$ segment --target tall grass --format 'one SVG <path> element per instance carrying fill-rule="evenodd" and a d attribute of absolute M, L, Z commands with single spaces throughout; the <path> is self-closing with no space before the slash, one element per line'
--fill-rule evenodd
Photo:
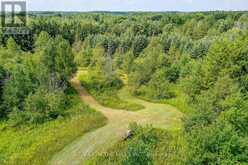
<path fill-rule="evenodd" d="M 194 113 L 194 109 L 189 105 L 187 100 L 187 96 L 186 96 L 182 94 L 180 95 L 177 96 L 177 97 L 162 101 L 164 102 L 162 103 L 166 103 L 174 106 L 180 110 L 182 112 L 187 115 Z"/>
<path fill-rule="evenodd" d="M 8 127 L 5 122 L 0 124 L 0 164 L 21 165 L 42 165 L 46 164 L 53 155 L 55 153 L 61 150 L 68 144 L 78 137 L 89 131 L 97 128 L 103 126 L 106 122 L 105 117 L 99 113 L 91 109 L 87 106 L 82 103 L 79 97 L 74 94 L 71 97 L 71 106 L 67 112 L 67 116 L 56 120 L 50 121 L 45 123 L 41 125 L 25 125 L 15 128 Z"/>
<path fill-rule="evenodd" d="M 153 99 L 145 95 L 143 95 L 135 96 L 143 100 L 150 102 L 165 104 L 167 104 L 171 105 L 175 107 L 180 111 L 188 116 L 189 115 L 194 114 L 195 112 L 194 108 L 190 105 L 189 104 L 189 97 L 182 92 L 182 90 L 178 84 L 171 84 L 170 88 L 172 92 L 176 95 L 175 96 L 169 99 Z"/>
<path fill-rule="evenodd" d="M 176 131 L 177 132 L 157 129 L 146 127 L 148 128 L 142 128 L 140 127 L 137 134 L 135 133 L 134 137 L 125 141 L 120 141 L 105 153 L 100 153 L 91 159 L 84 164 L 91 165 L 99 164 L 104 165 L 120 165 L 125 164 L 126 160 L 133 156 L 135 162 L 136 161 L 141 160 L 145 160 L 143 151 L 146 150 L 147 152 L 147 156 L 151 158 L 151 162 L 156 165 L 181 165 L 185 164 L 187 153 L 188 148 L 183 133 Z M 143 150 L 141 150 L 137 150 L 141 145 L 143 146 Z M 132 153 L 129 152 L 132 151 Z M 146 162 L 143 163 L 146 164 Z"/>
<path fill-rule="evenodd" d="M 136 111 L 140 110 L 144 108 L 143 106 L 135 103 L 131 103 L 127 101 L 120 99 L 120 97 L 118 95 L 119 89 L 115 87 L 101 88 L 101 90 L 97 89 L 95 84 L 100 84 L 102 83 L 98 81 L 97 78 L 92 78 L 93 76 L 88 75 L 90 74 L 92 74 L 85 70 L 80 73 L 79 79 L 82 84 L 93 97 L 101 104 L 108 107 L 117 109 L 121 109 L 129 111 Z"/>

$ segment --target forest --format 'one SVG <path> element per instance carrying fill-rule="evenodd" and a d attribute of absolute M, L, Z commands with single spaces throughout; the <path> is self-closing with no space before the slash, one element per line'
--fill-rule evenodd
<path fill-rule="evenodd" d="M 119 140 L 112 146 L 106 148 L 106 154 L 95 154 L 83 164 L 93 164 L 149 165 L 153 164 L 184 165 L 243 165 L 248 164 L 248 12 L 215 12 L 199 12 L 187 13 L 179 12 L 151 13 L 147 12 L 113 13 L 109 12 L 95 13 L 32 13 L 28 15 L 28 35 L 6 35 L 1 29 L 0 37 L 0 164 L 41 165 L 49 163 L 53 156 L 76 139 L 107 124 L 108 119 L 94 108 L 81 100 L 80 96 L 70 81 L 78 72 L 82 72 L 79 77 L 81 85 L 103 106 L 115 109 L 124 109 L 129 112 L 139 112 L 147 106 L 140 101 L 124 99 L 128 96 L 151 103 L 160 105 L 164 104 L 172 106 L 182 113 L 181 121 L 175 123 L 181 126 L 173 126 L 169 129 L 156 128 L 151 125 L 142 126 L 138 123 L 130 123 L 129 128 L 132 132 L 133 136 L 127 140 Z M 118 94 L 123 88 L 125 93 L 123 97 Z"/>

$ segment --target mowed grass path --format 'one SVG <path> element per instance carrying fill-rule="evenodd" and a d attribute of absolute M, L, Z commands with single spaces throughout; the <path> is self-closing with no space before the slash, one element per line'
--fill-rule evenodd
<path fill-rule="evenodd" d="M 80 71 L 78 74 L 71 82 L 72 86 L 76 89 L 82 100 L 86 104 L 98 111 L 104 114 L 107 118 L 108 122 L 105 126 L 94 131 L 90 132 L 79 138 L 63 149 L 61 152 L 57 153 L 49 163 L 49 164 L 54 165 L 79 165 L 84 164 L 84 160 L 85 161 L 96 154 L 101 154 L 117 142 L 122 139 L 125 133 L 128 129 L 129 123 L 136 122 L 142 125 L 152 125 L 153 127 L 167 129 L 180 129 L 181 125 L 181 119 L 183 114 L 174 107 L 169 105 L 163 104 L 151 103 L 134 97 L 130 95 L 126 87 L 120 90 L 118 94 L 120 98 L 129 102 L 137 103 L 144 106 L 144 109 L 136 112 L 132 112 L 123 110 L 118 110 L 111 108 L 105 107 L 99 104 L 81 85 L 78 79 L 78 75 L 80 75 Z"/>

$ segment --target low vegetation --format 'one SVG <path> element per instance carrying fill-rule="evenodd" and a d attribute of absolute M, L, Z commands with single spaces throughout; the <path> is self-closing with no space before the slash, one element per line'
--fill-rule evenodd
<path fill-rule="evenodd" d="M 187 143 L 186 143 L 183 135 L 178 132 L 169 132 L 164 130 L 156 129 L 148 126 L 143 128 L 138 126 L 138 125 L 134 123 L 129 125 L 132 132 L 133 136 L 126 140 L 121 141 L 111 148 L 107 152 L 101 153 L 85 163 L 89 165 L 98 164 L 109 165 L 113 164 L 120 165 L 131 165 L 135 164 L 139 165 L 160 164 L 172 165 L 177 164 L 182 164 L 186 160 L 187 150 Z"/>
<path fill-rule="evenodd" d="M 130 111 L 135 111 L 143 109 L 143 106 L 138 104 L 128 102 L 120 99 L 118 95 L 118 91 L 123 87 L 123 83 L 122 82 L 118 77 L 112 76 L 108 78 L 103 76 L 99 73 L 93 71 L 89 71 L 85 70 L 86 71 L 80 72 L 80 76 L 79 78 L 82 84 L 82 86 L 86 88 L 90 93 L 92 95 L 96 98 L 97 102 L 98 100 L 102 105 L 117 109 L 122 109 Z"/>
<path fill-rule="evenodd" d="M 7 164 L 34 165 L 32 164 L 41 165 L 46 164 L 56 152 L 58 152 L 78 137 L 79 137 L 92 130 L 102 126 L 106 123 L 106 120 L 100 113 L 96 112 L 85 105 L 82 102 L 75 91 L 71 91 L 68 95 L 70 102 L 70 106 L 66 111 L 65 117 L 61 117 L 55 120 L 48 121 L 42 124 L 31 124 L 21 125 L 13 127 L 3 122 L 0 125 L 1 132 L 0 133 L 0 164 Z"/>
<path fill-rule="evenodd" d="M 45 164 L 51 157 L 55 153 L 59 151 L 76 138 L 93 129 L 103 126 L 105 123 L 105 119 L 103 115 L 94 111 L 82 103 L 76 92 L 71 89 L 69 82 L 71 76 L 76 70 L 76 66 L 74 62 L 74 58 L 71 47 L 68 41 L 59 36 L 52 38 L 47 32 L 42 32 L 37 38 L 35 44 L 35 49 L 31 52 L 23 51 L 13 38 L 9 38 L 5 47 L 0 47 L 0 127 L 0 164 Z"/>

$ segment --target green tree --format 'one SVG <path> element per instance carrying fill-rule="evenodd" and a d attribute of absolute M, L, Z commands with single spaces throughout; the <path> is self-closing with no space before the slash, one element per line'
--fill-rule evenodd
<path fill-rule="evenodd" d="M 144 49 L 146 48 L 148 44 L 148 40 L 147 40 L 146 36 L 140 35 L 138 37 L 137 35 L 134 39 L 133 44 L 133 54 L 136 56 L 138 56 L 143 50 Z"/>
<path fill-rule="evenodd" d="M 88 47 L 83 47 L 85 48 L 82 48 L 80 52 L 75 55 L 75 60 L 74 58 L 75 63 L 79 66 L 86 67 L 90 65 L 91 61 L 93 56 L 92 49 Z"/>
<path fill-rule="evenodd" d="M 3 108 L 2 105 L 3 107 L 2 102 L 3 102 L 2 97 L 3 88 L 6 74 L 2 66 L 0 64 L 0 118 L 1 118 L 5 115 L 4 112 Z"/>
<path fill-rule="evenodd" d="M 42 31 L 42 33 L 41 31 L 38 37 L 35 42 L 35 47 L 37 51 L 40 50 L 45 47 L 47 43 L 51 38 L 47 32 Z"/>
<path fill-rule="evenodd" d="M 15 52 L 20 51 L 20 48 L 12 37 L 10 37 L 7 41 L 7 42 L 6 46 L 8 50 Z"/>
<path fill-rule="evenodd" d="M 33 85 L 29 78 L 29 77 L 24 71 L 24 66 L 20 65 L 18 67 L 18 65 L 14 67 L 11 73 L 10 77 L 4 86 L 3 91 L 3 104 L 5 109 L 5 113 L 7 114 L 15 109 L 22 110 L 23 108 L 23 103 L 25 98 L 33 89 L 32 87 Z"/>
<path fill-rule="evenodd" d="M 29 94 L 27 98 L 25 99 L 24 108 L 25 112 L 30 116 L 28 120 L 32 123 L 41 123 L 45 121 L 46 120 L 55 119 L 59 116 L 64 114 L 64 111 L 66 107 L 65 96 L 63 92 L 64 91 L 59 91 L 59 90 L 51 92 L 45 89 L 40 88 L 38 89 L 37 89 L 35 93 L 33 93 Z"/>
<path fill-rule="evenodd" d="M 72 49 L 68 41 L 64 40 L 62 37 L 58 37 L 55 41 L 56 47 L 55 62 L 55 68 L 56 72 L 59 76 L 60 82 L 62 84 L 67 83 L 70 78 L 70 77 L 75 71 L 76 70 L 74 60 L 74 56 L 72 52 Z"/>
<path fill-rule="evenodd" d="M 41 55 L 41 59 L 42 65 L 44 65 L 46 71 L 50 78 L 49 79 L 50 81 L 48 85 L 54 89 L 58 88 L 62 88 L 66 87 L 69 79 L 72 74 L 75 70 L 74 56 L 72 52 L 72 50 L 70 44 L 66 41 L 60 36 L 53 40 L 52 39 L 47 42 L 46 47 L 42 50 Z"/>
<path fill-rule="evenodd" d="M 147 85 L 147 94 L 149 98 L 152 98 L 156 100 L 168 99 L 174 96 L 174 94 L 170 88 L 170 84 L 166 78 L 166 72 L 165 74 L 163 70 L 159 70 L 154 74 L 153 75 L 151 79 Z"/>

